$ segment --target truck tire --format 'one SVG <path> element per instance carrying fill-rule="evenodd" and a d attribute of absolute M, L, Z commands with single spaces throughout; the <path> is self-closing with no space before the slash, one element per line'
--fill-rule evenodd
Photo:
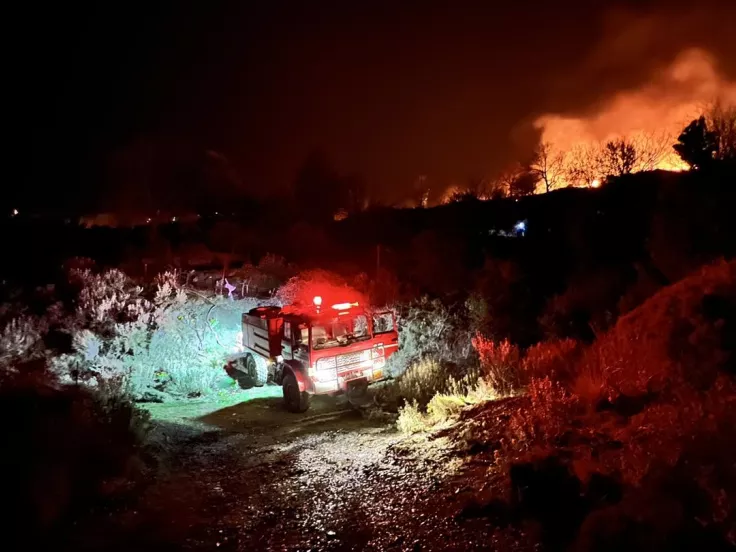
<path fill-rule="evenodd" d="M 299 391 L 299 388 L 297 380 L 295 376 L 291 371 L 287 371 L 284 376 L 282 385 L 284 401 L 287 410 L 296 413 L 302 413 L 308 410 L 309 406 L 309 393 Z"/>
<path fill-rule="evenodd" d="M 248 378 L 254 387 L 261 387 L 266 384 L 268 377 L 268 366 L 266 360 L 262 357 L 258 355 L 248 354 L 245 360 L 245 371 Z"/>

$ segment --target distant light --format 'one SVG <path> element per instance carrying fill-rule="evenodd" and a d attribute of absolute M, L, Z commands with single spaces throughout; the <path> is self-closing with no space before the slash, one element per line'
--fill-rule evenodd
<path fill-rule="evenodd" d="M 519 221 L 519 222 L 515 224 L 514 229 L 518 232 L 525 232 L 526 228 L 526 224 L 525 221 Z"/>
<path fill-rule="evenodd" d="M 12 214 L 13 216 L 17 216 L 19 213 L 18 209 L 13 209 Z"/>
<path fill-rule="evenodd" d="M 177 218 L 176 216 L 175 216 L 171 218 L 172 222 L 176 222 Z"/>
<path fill-rule="evenodd" d="M 149 223 L 151 223 L 151 220 L 153 220 L 149 217 L 146 222 Z"/>
<path fill-rule="evenodd" d="M 315 306 L 321 306 L 322 302 L 322 297 L 320 296 L 316 296 L 313 298 L 313 302 Z"/>
<path fill-rule="evenodd" d="M 601 181 L 598 179 L 594 179 L 591 183 L 591 187 L 594 188 L 599 188 L 601 185 Z"/>
<path fill-rule="evenodd" d="M 218 215 L 219 214 L 218 211 L 214 211 L 216 212 L 213 214 Z"/>

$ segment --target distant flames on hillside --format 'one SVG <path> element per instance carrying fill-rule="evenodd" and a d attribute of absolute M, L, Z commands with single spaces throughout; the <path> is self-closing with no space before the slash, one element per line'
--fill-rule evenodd
<path fill-rule="evenodd" d="M 663 144 L 662 152 L 650 168 L 678 171 L 688 168 L 671 148 L 680 133 L 691 120 L 697 117 L 713 102 L 736 103 L 736 82 L 730 82 L 720 73 L 712 56 L 700 49 L 690 49 L 681 53 L 670 65 L 653 75 L 649 82 L 635 89 L 622 91 L 604 102 L 592 113 L 574 116 L 552 113 L 542 115 L 535 122 L 535 127 L 541 131 L 541 142 L 550 144 L 555 152 L 568 152 L 622 138 L 640 140 L 644 137 L 656 145 Z"/>
<path fill-rule="evenodd" d="M 648 81 L 637 87 L 623 90 L 602 101 L 583 114 L 547 113 L 536 118 L 532 124 L 540 133 L 540 143 L 548 146 L 548 164 L 546 168 L 555 188 L 571 186 L 598 188 L 609 174 L 601 168 L 601 163 L 591 159 L 598 156 L 608 141 L 624 140 L 635 146 L 642 154 L 635 164 L 633 172 L 652 170 L 685 171 L 689 168 L 674 151 L 673 146 L 686 126 L 718 102 L 725 105 L 736 105 L 736 82 L 730 80 L 721 73 L 713 57 L 702 49 L 692 48 L 681 52 L 671 63 L 652 74 Z M 488 199 L 491 190 L 481 189 L 473 190 L 461 184 L 452 184 L 443 191 L 438 203 L 449 203 L 469 191 L 481 199 Z M 587 170 L 577 170 L 578 175 L 573 178 L 571 169 L 588 164 Z M 537 194 L 547 190 L 542 181 L 537 184 Z"/>

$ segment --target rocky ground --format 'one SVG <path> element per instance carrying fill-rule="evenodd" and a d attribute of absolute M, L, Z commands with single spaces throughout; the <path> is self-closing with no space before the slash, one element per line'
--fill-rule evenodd
<path fill-rule="evenodd" d="M 344 399 L 318 399 L 304 416 L 284 412 L 275 387 L 256 397 L 243 394 L 215 407 L 207 402 L 159 405 L 151 410 L 155 421 L 154 438 L 169 454 L 155 476 L 123 504 L 100 511 L 79 523 L 67 540 L 68 547 L 77 550 L 342 550 L 519 550 L 531 548 L 512 530 L 497 531 L 486 519 L 458 515 L 467 505 L 467 496 L 489 466 L 467 463 L 444 439 L 414 441 L 400 435 L 386 419 L 377 419 Z"/>

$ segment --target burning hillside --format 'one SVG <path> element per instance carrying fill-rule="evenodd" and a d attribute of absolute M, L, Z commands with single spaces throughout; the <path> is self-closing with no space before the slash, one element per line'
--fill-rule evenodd
<path fill-rule="evenodd" d="M 553 169 L 559 173 L 556 177 L 559 185 L 591 185 L 595 179 L 605 175 L 595 174 L 586 182 L 570 182 L 569 171 L 564 170 L 571 165 L 585 165 L 591 150 L 600 149 L 601 145 L 612 141 L 625 140 L 635 146 L 641 153 L 635 170 L 687 170 L 687 166 L 671 148 L 678 135 L 687 124 L 715 102 L 730 104 L 736 103 L 736 85 L 721 74 L 712 56 L 700 49 L 688 49 L 677 56 L 671 64 L 655 72 L 649 80 L 639 87 L 621 91 L 601 102 L 588 112 L 581 114 L 547 113 L 537 118 L 534 125 L 541 133 L 540 143 L 550 146 L 548 154 Z"/>

